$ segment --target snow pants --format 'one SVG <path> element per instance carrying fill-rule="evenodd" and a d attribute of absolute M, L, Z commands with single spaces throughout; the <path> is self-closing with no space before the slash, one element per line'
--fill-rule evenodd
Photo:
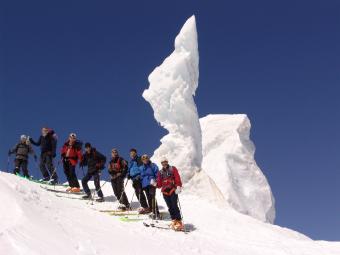
<path fill-rule="evenodd" d="M 70 187 L 74 188 L 75 187 L 79 188 L 80 187 L 76 174 L 75 170 L 76 166 L 74 166 L 68 161 L 64 161 L 63 165 L 64 169 L 64 172 L 68 181 Z"/>
<path fill-rule="evenodd" d="M 91 173 L 88 172 L 84 177 L 82 180 L 82 186 L 84 191 L 87 195 L 91 195 L 91 192 L 88 186 L 88 182 L 93 176 L 94 180 L 94 183 L 96 191 L 98 195 L 98 197 L 103 198 L 103 193 L 100 186 L 100 176 L 98 171 Z"/>
<path fill-rule="evenodd" d="M 14 175 L 15 174 L 21 173 L 20 172 L 20 170 L 21 168 L 24 176 L 25 177 L 29 178 L 30 177 L 28 171 L 28 161 L 23 159 L 15 159 L 14 163 L 15 163 Z"/>
<path fill-rule="evenodd" d="M 132 180 L 132 187 L 134 188 L 136 196 L 140 203 L 141 207 L 145 209 L 149 207 L 148 206 L 145 195 L 142 189 L 141 179 L 136 179 L 136 180 Z"/>
<path fill-rule="evenodd" d="M 178 205 L 178 196 L 174 191 L 170 196 L 163 194 L 163 197 L 167 205 L 168 209 L 169 212 L 172 220 L 181 220 L 181 214 Z"/>
<path fill-rule="evenodd" d="M 120 203 L 126 206 L 126 208 L 130 208 L 130 205 L 125 192 L 124 189 L 124 177 L 120 176 L 117 177 L 111 180 L 111 184 L 113 189 L 114 194 L 119 202 Z"/>
<path fill-rule="evenodd" d="M 58 179 L 58 177 L 53 164 L 53 157 L 47 152 L 43 153 L 42 153 L 40 157 L 40 170 L 45 180 L 54 179 L 56 182 Z"/>
<path fill-rule="evenodd" d="M 142 189 L 145 191 L 148 203 L 148 206 L 150 210 L 151 210 L 154 215 L 159 215 L 159 210 L 158 205 L 156 199 L 156 187 L 150 185 Z"/>

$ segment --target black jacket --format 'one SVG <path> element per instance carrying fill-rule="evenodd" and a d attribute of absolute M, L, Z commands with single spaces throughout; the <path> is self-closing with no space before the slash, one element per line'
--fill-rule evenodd
<path fill-rule="evenodd" d="M 81 166 L 86 166 L 88 167 L 88 171 L 89 173 L 93 173 L 100 170 L 103 170 L 105 166 L 106 161 L 106 157 L 95 149 L 96 148 L 92 148 L 90 153 L 86 153 L 86 151 L 83 155 L 83 159 L 81 163 Z"/>
<path fill-rule="evenodd" d="M 51 156 L 55 157 L 56 155 L 57 140 L 56 139 L 54 136 L 54 132 L 50 132 L 45 136 L 40 136 L 38 141 L 36 142 L 31 138 L 30 137 L 30 142 L 35 145 L 41 147 L 41 154 L 47 153 L 51 154 Z"/>

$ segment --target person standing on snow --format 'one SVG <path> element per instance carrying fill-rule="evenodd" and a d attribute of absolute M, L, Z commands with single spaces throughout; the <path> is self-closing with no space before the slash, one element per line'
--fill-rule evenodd
<path fill-rule="evenodd" d="M 127 167 L 127 162 L 121 157 L 120 157 L 117 149 L 112 149 L 111 156 L 112 154 L 112 158 L 109 164 L 108 169 L 109 173 L 111 176 L 111 183 L 114 193 L 114 194 L 119 202 L 119 206 L 118 209 L 125 210 L 129 209 L 130 205 L 125 192 L 124 181 L 125 178 L 127 173 L 128 165 Z"/>
<path fill-rule="evenodd" d="M 102 154 L 95 149 L 97 148 L 93 148 L 90 143 L 86 143 L 85 146 L 85 152 L 83 155 L 82 161 L 80 163 L 80 167 L 87 166 L 87 169 L 88 167 L 87 173 L 82 180 L 82 185 L 83 189 L 86 194 L 83 198 L 84 199 L 90 199 L 92 198 L 90 190 L 88 186 L 88 182 L 93 176 L 94 180 L 94 184 L 99 198 L 95 201 L 100 202 L 104 202 L 104 198 L 103 193 L 100 186 L 100 176 L 101 172 L 105 167 L 106 157 Z"/>
<path fill-rule="evenodd" d="M 140 203 L 141 207 L 138 211 L 141 214 L 145 214 L 151 212 L 148 207 L 148 206 L 145 195 L 142 189 L 141 176 L 141 172 L 140 168 L 143 164 L 141 159 L 137 154 L 137 150 L 135 149 L 131 149 L 130 152 L 130 157 L 131 159 L 128 166 L 128 179 L 132 179 L 132 187 L 134 188 L 136 196 Z"/>
<path fill-rule="evenodd" d="M 8 155 L 15 154 L 15 159 L 14 164 L 15 162 L 15 168 L 13 172 L 15 175 L 20 174 L 20 168 L 22 169 L 23 175 L 26 178 L 30 178 L 30 176 L 28 172 L 28 160 L 29 154 L 35 155 L 34 156 L 34 158 L 36 162 L 37 158 L 29 141 L 26 135 L 21 135 L 20 140 L 20 142 L 14 146 L 10 151 L 9 149 Z"/>
<path fill-rule="evenodd" d="M 177 168 L 168 164 L 168 160 L 166 158 L 162 158 L 161 163 L 163 168 L 158 172 L 157 179 L 157 188 L 161 188 L 161 192 L 166 203 L 172 220 L 170 227 L 177 231 L 183 231 L 184 229 L 180 210 L 178 206 L 178 195 L 182 189 L 182 184 L 180 176 Z"/>
<path fill-rule="evenodd" d="M 55 134 L 54 130 L 44 127 L 41 132 L 42 132 L 42 135 L 40 136 L 38 141 L 36 142 L 31 138 L 29 138 L 29 140 L 32 144 L 36 146 L 40 146 L 41 150 L 40 163 L 40 170 L 43 176 L 43 180 L 42 178 L 41 181 L 50 181 L 52 185 L 58 182 L 58 178 L 55 167 L 54 168 L 53 160 L 56 156 L 57 138 L 56 134 Z"/>
<path fill-rule="evenodd" d="M 152 162 L 151 162 L 148 155 L 144 154 L 141 158 L 143 165 L 139 168 L 141 169 L 141 173 L 142 187 L 146 194 L 149 209 L 152 213 L 154 218 L 159 218 L 159 211 L 156 199 L 156 188 L 157 184 L 156 181 L 157 175 L 159 170 L 157 165 Z"/>
<path fill-rule="evenodd" d="M 82 160 L 82 145 L 80 141 L 77 141 L 77 138 L 75 133 L 71 133 L 68 140 L 66 141 L 61 150 L 61 156 L 63 164 L 64 172 L 67 178 L 69 185 L 69 186 L 66 191 L 74 193 L 80 192 L 80 187 L 76 174 L 75 169 L 78 162 Z"/>

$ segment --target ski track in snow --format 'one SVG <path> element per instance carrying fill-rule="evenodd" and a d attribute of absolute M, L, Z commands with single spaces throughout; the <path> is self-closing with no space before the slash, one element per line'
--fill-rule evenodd
<path fill-rule="evenodd" d="M 191 232 L 186 234 L 181 232 L 144 227 L 142 222 L 122 222 L 117 217 L 96 211 L 102 209 L 115 209 L 117 201 L 111 201 L 100 204 L 95 202 L 93 206 L 86 201 L 55 197 L 54 193 L 46 191 L 37 184 L 17 177 L 11 174 L 0 172 L 0 193 L 2 197 L 2 205 L 0 211 L 0 254 L 50 255 L 67 253 L 83 255 L 107 255 L 116 253 L 125 254 L 159 254 L 161 250 L 163 254 L 210 254 L 255 255 L 340 255 L 340 243 L 320 242 L 314 241 L 305 236 L 294 231 L 260 221 L 239 213 L 226 205 L 219 208 L 199 197 L 184 193 L 180 196 L 180 200 L 184 216 L 184 222 L 195 229 Z M 104 186 L 104 196 L 111 197 L 113 192 L 109 184 Z M 167 210 L 162 197 L 159 193 L 157 199 L 162 211 Z M 133 192 L 129 181 L 127 194 L 130 199 Z M 133 205 L 138 206 L 135 200 Z"/>

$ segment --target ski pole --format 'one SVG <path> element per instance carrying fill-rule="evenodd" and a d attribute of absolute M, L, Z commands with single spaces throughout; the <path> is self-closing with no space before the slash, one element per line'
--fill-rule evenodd
<path fill-rule="evenodd" d="M 49 181 L 47 182 L 51 182 L 52 179 L 55 179 L 53 178 L 57 171 L 57 167 L 58 168 L 61 161 L 61 160 L 57 162 L 57 166 L 55 167 L 54 168 L 54 169 L 51 174 L 50 177 Z M 54 185 L 55 187 L 55 183 L 54 181 Z"/>

